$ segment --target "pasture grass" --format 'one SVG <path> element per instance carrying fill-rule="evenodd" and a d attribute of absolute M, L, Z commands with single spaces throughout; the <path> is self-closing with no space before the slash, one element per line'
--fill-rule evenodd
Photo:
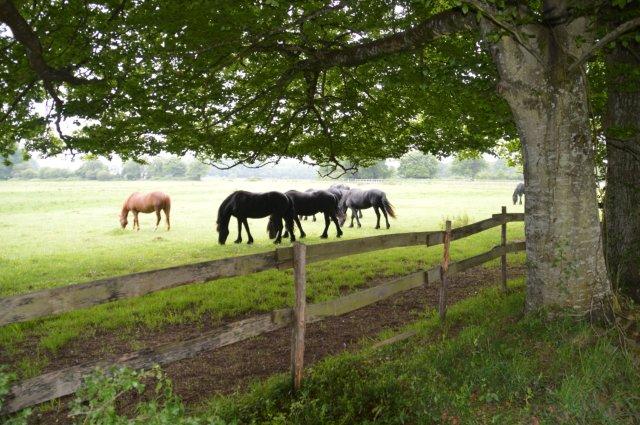
<path fill-rule="evenodd" d="M 307 369 L 302 390 L 296 395 L 291 395 L 288 376 L 279 375 L 265 382 L 256 382 L 249 391 L 231 396 L 217 396 L 198 409 L 196 416 L 223 423 L 303 424 L 350 423 L 404 424 L 408 423 L 495 424 L 513 423 L 554 424 L 631 424 L 640 421 L 640 376 L 637 358 L 620 346 L 617 330 L 606 330 L 567 318 L 546 319 L 544 314 L 522 315 L 524 297 L 523 280 L 510 281 L 511 292 L 503 295 L 497 288 L 490 288 L 451 307 L 443 327 L 435 311 L 409 327 L 419 330 L 417 335 L 403 342 L 376 349 L 368 348 L 327 358 Z"/>
<path fill-rule="evenodd" d="M 0 297 L 122 274 L 269 250 L 274 247 L 265 234 L 266 220 L 252 220 L 250 224 L 256 241 L 255 245 L 218 245 L 215 224 L 218 203 L 232 191 L 239 188 L 256 191 L 329 186 L 330 182 L 244 181 L 216 181 L 193 182 L 1 182 L 0 230 L 3 234 L 3 249 L 0 253 Z M 23 360 L 17 372 L 24 378 L 37 374 L 53 355 L 72 341 L 109 331 L 132 343 L 132 349 L 140 348 L 132 337 L 135 333 L 158 329 L 171 324 L 191 324 L 202 327 L 204 319 L 214 323 L 248 313 L 268 311 L 293 304 L 292 272 L 273 270 L 247 276 L 182 287 L 39 320 L 0 327 L 0 348 L 6 356 L 14 358 L 28 354 L 29 360 Z M 464 216 L 471 222 L 483 219 L 500 211 L 500 206 L 509 201 L 513 186 L 512 182 L 435 182 L 376 185 L 386 191 L 400 218 L 391 222 L 391 230 L 376 231 L 373 212 L 365 209 L 362 229 L 345 229 L 345 239 L 391 232 L 436 230 L 444 216 Z M 439 263 L 442 247 L 410 247 L 367 253 L 310 265 L 308 269 L 308 296 L 310 303 L 327 300 L 377 279 L 406 274 Z M 147 191 L 160 188 L 172 196 L 172 231 L 152 231 L 154 219 L 151 215 L 141 215 L 141 232 L 119 230 L 116 217 L 121 203 L 133 190 Z M 499 228 L 452 243 L 452 259 L 460 259 L 488 250 L 499 243 Z M 308 221 L 302 223 L 308 235 L 304 243 L 320 243 L 321 224 Z M 522 223 L 511 223 L 509 227 L 509 239 L 523 239 Z M 37 339 L 36 352 L 23 353 L 22 342 Z M 523 262 L 523 254 L 514 254 L 509 261 Z M 235 224 L 232 220 L 231 240 L 235 239 Z M 522 210 L 521 205 L 508 209 L 513 212 Z M 330 238 L 335 234 L 335 229 L 329 229 Z"/>

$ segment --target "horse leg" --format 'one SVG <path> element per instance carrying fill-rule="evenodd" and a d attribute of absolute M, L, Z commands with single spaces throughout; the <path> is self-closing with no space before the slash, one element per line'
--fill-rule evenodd
<path fill-rule="evenodd" d="M 248 236 L 248 240 L 247 244 L 253 244 L 254 240 L 250 232 L 247 219 L 245 218 L 244 217 L 243 221 L 246 232 Z"/>
<path fill-rule="evenodd" d="M 358 210 L 359 216 L 359 218 L 363 218 L 362 210 Z"/>
<path fill-rule="evenodd" d="M 373 208 L 376 215 L 377 221 L 377 225 L 376 223 L 375 229 L 379 229 L 380 227 L 380 215 L 379 208 L 376 206 L 373 207 Z"/>
<path fill-rule="evenodd" d="M 354 208 L 353 209 L 352 214 L 352 218 L 354 215 L 357 223 L 358 228 L 361 228 L 361 224 L 358 215 L 358 210 Z"/>
<path fill-rule="evenodd" d="M 161 220 L 161 211 L 160 209 L 156 209 L 155 211 L 157 220 L 156 223 L 154 230 L 155 231 L 157 231 L 158 226 Z"/>
<path fill-rule="evenodd" d="M 390 224 L 389 224 L 387 212 L 385 207 L 384 204 L 381 208 L 383 214 L 385 219 L 387 229 L 391 228 L 390 227 Z"/>
<path fill-rule="evenodd" d="M 324 215 L 325 223 L 325 227 L 323 232 L 320 237 L 324 239 L 328 238 L 328 229 L 330 225 L 330 221 L 329 214 L 325 212 Z"/>
<path fill-rule="evenodd" d="M 351 222 L 349 226 L 351 228 L 355 227 L 354 226 L 353 221 L 354 223 L 354 211 L 352 208 Z"/>
<path fill-rule="evenodd" d="M 285 224 L 286 228 L 289 233 L 290 237 L 290 242 L 294 242 L 295 241 L 294 226 L 293 220 L 292 220 L 289 218 L 285 218 Z"/>
<path fill-rule="evenodd" d="M 306 233 L 304 232 L 299 219 L 295 218 L 294 219 L 295 223 L 300 231 L 300 238 L 302 238 L 306 237 Z M 286 233 L 285 231 L 285 237 L 289 236 L 288 235 L 288 228 Z"/>
<path fill-rule="evenodd" d="M 138 211 L 134 211 L 133 213 L 134 219 L 134 229 L 135 229 L 137 225 L 137 230 L 139 231 L 140 229 L 138 217 Z"/>
<path fill-rule="evenodd" d="M 343 235 L 343 231 L 341 229 L 337 218 L 335 214 L 336 213 L 331 213 L 330 216 L 331 221 L 333 221 L 337 231 L 337 237 L 339 238 Z"/>
<path fill-rule="evenodd" d="M 522 205 L 522 201 L 523 195 L 520 195 L 519 198 L 519 204 Z"/>
<path fill-rule="evenodd" d="M 167 227 L 167 231 L 171 230 L 170 229 L 170 209 L 169 207 L 165 207 L 164 210 Z"/>
<path fill-rule="evenodd" d="M 242 242 L 242 235 L 241 237 L 242 230 L 242 226 L 243 222 L 242 219 L 238 218 L 237 219 L 238 231 L 238 235 L 236 240 L 233 242 L 237 244 Z"/>
<path fill-rule="evenodd" d="M 313 222 L 316 222 L 316 218 L 315 214 L 311 217 L 313 218 Z"/>

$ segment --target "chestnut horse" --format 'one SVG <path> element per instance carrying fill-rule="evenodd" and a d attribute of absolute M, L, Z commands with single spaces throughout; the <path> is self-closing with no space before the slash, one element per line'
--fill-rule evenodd
<path fill-rule="evenodd" d="M 157 191 L 146 194 L 142 194 L 137 191 L 129 196 L 122 207 L 122 211 L 119 217 L 122 228 L 126 228 L 128 221 L 128 214 L 131 210 L 134 218 L 133 229 L 140 229 L 138 217 L 138 213 L 150 213 L 155 211 L 157 218 L 156 226 L 154 230 L 156 231 L 161 220 L 161 211 L 164 211 L 167 225 L 167 230 L 170 230 L 170 212 L 171 202 L 169 196 L 162 192 Z"/>

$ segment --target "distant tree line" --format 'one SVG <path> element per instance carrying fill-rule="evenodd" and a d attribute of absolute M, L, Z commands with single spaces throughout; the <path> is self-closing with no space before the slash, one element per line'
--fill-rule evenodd
<path fill-rule="evenodd" d="M 490 180 L 519 180 L 523 178 L 521 170 L 516 167 L 509 166 L 505 160 L 500 158 L 493 162 L 489 162 L 482 158 L 457 158 L 450 162 L 442 162 L 432 155 L 428 155 L 418 152 L 411 152 L 400 158 L 398 167 L 391 166 L 385 161 L 378 162 L 369 167 L 359 169 L 354 173 L 348 172 L 342 175 L 341 178 L 352 179 L 378 179 L 401 178 L 421 179 L 444 178 L 454 178 Z M 345 168 L 349 168 L 349 163 L 344 163 Z M 323 174 L 329 171 L 325 169 Z"/>
<path fill-rule="evenodd" d="M 8 158 L 6 162 L 0 166 L 0 180 L 13 179 L 29 180 L 34 179 L 55 179 L 108 180 L 115 180 L 119 179 L 130 180 L 159 179 L 184 180 L 199 180 L 208 174 L 211 167 L 195 160 L 187 162 L 177 157 L 156 157 L 144 164 L 131 161 L 125 162 L 119 172 L 110 170 L 108 166 L 102 161 L 95 159 L 84 160 L 79 168 L 75 170 L 56 167 L 40 167 L 37 162 L 31 159 L 25 159 L 24 152 L 18 150 Z"/>
<path fill-rule="evenodd" d="M 26 159 L 23 151 L 17 150 L 0 168 L 0 179 L 35 179 L 132 180 L 160 179 L 175 180 L 199 180 L 205 176 L 230 178 L 281 179 L 314 179 L 318 177 L 318 168 L 290 159 L 260 167 L 250 167 L 240 166 L 228 169 L 218 169 L 195 160 L 187 161 L 177 157 L 156 157 L 144 163 L 129 161 L 125 162 L 120 171 L 113 171 L 102 161 L 95 159 L 85 159 L 77 170 L 52 167 L 41 167 L 33 159 Z M 522 180 L 522 172 L 517 168 L 509 166 L 505 160 L 499 159 L 493 163 L 480 158 L 455 159 L 449 162 L 439 161 L 436 157 L 418 152 L 410 152 L 399 159 L 398 166 L 392 166 L 386 161 L 380 161 L 368 167 L 360 168 L 353 173 L 347 172 L 340 178 L 355 179 L 378 179 L 401 178 L 421 179 L 444 178 Z M 321 168 L 320 175 L 326 175 L 329 170 Z M 350 168 L 350 163 L 344 163 L 345 168 Z"/>

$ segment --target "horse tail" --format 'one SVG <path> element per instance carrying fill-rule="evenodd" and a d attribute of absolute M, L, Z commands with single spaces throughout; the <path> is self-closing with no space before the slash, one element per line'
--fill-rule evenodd
<path fill-rule="evenodd" d="M 385 195 L 383 199 L 383 205 L 386 211 L 392 218 L 396 218 L 397 217 L 393 206 L 388 200 Z"/>

